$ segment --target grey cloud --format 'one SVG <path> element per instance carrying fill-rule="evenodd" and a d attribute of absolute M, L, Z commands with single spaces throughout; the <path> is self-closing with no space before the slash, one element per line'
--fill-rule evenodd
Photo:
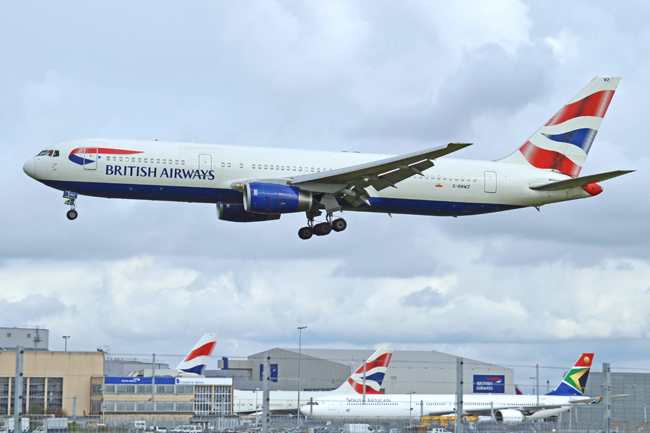
<path fill-rule="evenodd" d="M 435 308 L 444 306 L 444 296 L 439 291 L 435 290 L 430 287 L 427 287 L 421 290 L 413 292 L 403 297 L 401 302 L 403 306 L 426 308 Z"/>

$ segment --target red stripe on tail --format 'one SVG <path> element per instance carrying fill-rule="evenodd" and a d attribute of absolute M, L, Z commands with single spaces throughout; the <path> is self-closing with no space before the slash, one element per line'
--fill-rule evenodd
<path fill-rule="evenodd" d="M 202 356 L 210 356 L 212 353 L 217 342 L 210 342 L 190 352 L 183 362 L 190 361 L 197 357 Z"/>
<path fill-rule="evenodd" d="M 545 169 L 554 169 L 559 171 L 564 174 L 574 177 L 577 177 L 582 167 L 579 166 L 561 153 L 540 148 L 528 141 L 519 149 L 528 162 L 536 168 Z"/>
<path fill-rule="evenodd" d="M 598 117 L 603 118 L 607 110 L 613 96 L 615 92 L 612 90 L 603 90 L 590 95 L 579 101 L 566 105 L 556 114 L 549 121 L 545 126 L 556 125 L 577 117 L 586 116 Z"/>

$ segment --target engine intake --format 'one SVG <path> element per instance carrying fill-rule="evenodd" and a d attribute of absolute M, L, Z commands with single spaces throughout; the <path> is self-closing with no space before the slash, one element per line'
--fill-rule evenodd
<path fill-rule="evenodd" d="M 297 212 L 310 210 L 313 202 L 312 193 L 309 191 L 303 191 L 298 188 L 284 185 L 272 184 L 256 182 L 257 183 L 246 183 L 244 190 L 243 205 L 245 211 L 253 213 L 268 214 L 277 214 Z"/>
<path fill-rule="evenodd" d="M 504 410 L 499 410 L 494 413 L 495 420 L 498 424 L 509 425 L 516 425 L 521 423 L 525 421 L 526 417 L 523 413 L 515 409 L 502 409 Z"/>
<path fill-rule="evenodd" d="M 261 221 L 276 220 L 280 218 L 281 214 L 270 214 L 250 213 L 245 210 L 243 205 L 233 204 L 224 204 L 220 202 L 217 205 L 217 213 L 220 220 L 235 222 L 256 222 Z"/>

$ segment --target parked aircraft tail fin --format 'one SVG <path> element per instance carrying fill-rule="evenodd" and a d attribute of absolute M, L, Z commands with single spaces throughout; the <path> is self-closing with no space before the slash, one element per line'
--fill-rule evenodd
<path fill-rule="evenodd" d="M 563 380 L 557 388 L 546 395 L 576 396 L 580 396 L 584 395 L 584 390 L 586 386 L 589 373 L 593 358 L 593 353 L 583 353 L 575 364 L 566 374 Z"/>
<path fill-rule="evenodd" d="M 578 176 L 617 87 L 620 81 L 620 77 L 596 77 L 563 107 L 544 125 L 540 128 L 516 151 L 498 162 L 512 163 L 531 166 L 541 169 L 547 169 L 554 170 L 573 177 Z"/>
<path fill-rule="evenodd" d="M 332 392 L 341 393 L 353 393 L 364 394 L 364 366 L 365 364 L 365 394 L 383 394 L 381 387 L 382 383 L 393 353 L 393 349 L 379 349 L 363 364 L 338 388 Z"/>
<path fill-rule="evenodd" d="M 219 335 L 216 333 L 209 333 L 204 335 L 203 335 L 190 352 L 178 366 L 176 369 L 180 372 L 195 375 L 202 375 L 207 365 L 209 359 L 216 345 Z"/>

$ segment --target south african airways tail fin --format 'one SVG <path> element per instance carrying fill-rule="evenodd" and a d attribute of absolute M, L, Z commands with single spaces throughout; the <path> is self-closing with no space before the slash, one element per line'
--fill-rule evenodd
<path fill-rule="evenodd" d="M 575 364 L 566 374 L 563 380 L 557 388 L 546 395 L 573 396 L 580 396 L 584 395 L 584 390 L 586 386 L 589 373 L 593 358 L 594 353 L 583 353 Z"/>
<path fill-rule="evenodd" d="M 216 345 L 219 335 L 216 333 L 209 333 L 204 335 L 203 335 L 190 352 L 178 366 L 176 369 L 181 373 L 196 375 L 202 375 L 206 367 L 210 357 Z"/>
<path fill-rule="evenodd" d="M 365 366 L 365 394 L 383 394 L 381 387 L 382 383 L 393 353 L 393 349 L 388 349 L 382 348 L 373 353 L 341 386 L 332 392 L 337 393 L 349 393 L 364 394 L 364 364 Z"/>

